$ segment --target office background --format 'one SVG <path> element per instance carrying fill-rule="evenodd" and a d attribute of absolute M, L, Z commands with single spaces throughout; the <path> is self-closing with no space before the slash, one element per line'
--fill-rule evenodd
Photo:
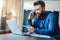
<path fill-rule="evenodd" d="M 27 16 L 25 15 L 28 15 L 30 11 L 34 9 L 33 5 L 33 1 L 34 2 L 38 0 L 9 0 L 3 1 L 5 0 L 0 0 L 1 7 L 0 8 L 0 31 L 2 27 L 1 25 L 1 21 L 3 16 L 8 14 L 8 13 L 12 11 L 14 13 L 12 14 L 16 16 L 13 16 L 13 18 L 15 18 L 17 23 L 20 27 L 22 30 L 22 26 L 27 24 L 22 22 L 26 22 L 27 18 L 26 19 Z M 46 6 L 46 10 L 48 11 L 55 12 L 53 11 L 58 12 L 59 12 L 59 22 L 58 20 L 59 24 L 60 27 L 60 1 L 58 0 L 42 0 L 45 2 Z M 8 25 L 5 29 L 9 29 Z M 3 3 L 6 5 L 2 6 L 2 4 Z M 15 14 L 16 14 L 17 15 L 15 15 Z M 23 19 L 24 19 L 24 20 L 23 21 Z M 4 28 L 3 27 L 3 29 L 4 29 Z"/>

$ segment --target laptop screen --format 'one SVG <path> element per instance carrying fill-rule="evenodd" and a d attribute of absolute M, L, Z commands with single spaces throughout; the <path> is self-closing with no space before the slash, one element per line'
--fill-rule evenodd
<path fill-rule="evenodd" d="M 6 22 L 8 26 L 12 32 L 12 33 L 21 34 L 22 34 L 22 33 L 18 25 L 15 20 L 6 20 Z"/>

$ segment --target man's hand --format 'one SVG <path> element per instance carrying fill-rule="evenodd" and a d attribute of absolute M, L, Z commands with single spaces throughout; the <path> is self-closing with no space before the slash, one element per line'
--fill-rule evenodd
<path fill-rule="evenodd" d="M 28 17 L 28 19 L 32 19 L 34 16 L 34 11 L 31 11 Z"/>
<path fill-rule="evenodd" d="M 32 33 L 34 32 L 34 28 L 32 26 L 28 26 L 28 31 Z"/>

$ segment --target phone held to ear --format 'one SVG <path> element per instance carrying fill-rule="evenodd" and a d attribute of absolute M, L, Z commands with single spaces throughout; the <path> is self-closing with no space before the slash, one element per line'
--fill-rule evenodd
<path fill-rule="evenodd" d="M 35 11 L 34 10 L 34 15 L 36 15 Z"/>

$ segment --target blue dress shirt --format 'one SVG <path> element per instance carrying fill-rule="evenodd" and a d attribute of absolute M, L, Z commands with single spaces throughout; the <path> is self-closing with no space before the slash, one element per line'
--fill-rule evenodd
<path fill-rule="evenodd" d="M 50 12 L 45 11 L 42 16 L 43 17 L 38 18 L 36 15 L 32 20 L 30 19 L 28 19 L 27 24 L 34 27 L 34 32 L 38 34 L 48 35 L 52 35 L 51 36 L 56 34 L 58 29 L 59 29 L 58 22 L 58 20 L 55 14 L 56 13 Z"/>

